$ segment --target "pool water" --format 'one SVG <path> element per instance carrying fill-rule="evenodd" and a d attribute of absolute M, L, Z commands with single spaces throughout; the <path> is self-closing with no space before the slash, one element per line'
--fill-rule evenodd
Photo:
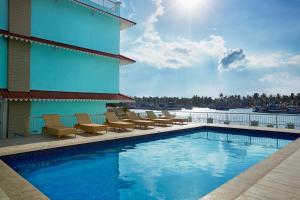
<path fill-rule="evenodd" d="M 157 138 L 132 140 L 104 144 L 100 143 L 90 145 L 44 151 L 37 153 L 27 153 L 3 158 L 7 163 L 26 179 L 53 200 L 79 200 L 86 199 L 109 200 L 118 199 L 122 200 L 145 199 L 196 200 L 203 196 L 256 163 L 264 159 L 292 141 L 291 137 L 281 139 L 241 135 L 237 132 L 212 130 L 197 130 Z"/>

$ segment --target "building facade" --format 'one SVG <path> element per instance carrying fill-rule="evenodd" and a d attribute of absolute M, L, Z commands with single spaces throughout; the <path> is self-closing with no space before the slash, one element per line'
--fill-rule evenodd
<path fill-rule="evenodd" d="M 28 125 L 27 119 L 31 116 L 40 116 L 44 114 L 72 115 L 79 112 L 83 112 L 91 114 L 100 114 L 106 112 L 106 104 L 115 102 L 132 101 L 132 99 L 119 93 L 119 71 L 121 66 L 135 61 L 120 54 L 120 31 L 136 24 L 131 21 L 120 17 L 120 2 L 115 2 L 108 0 L 101 0 L 101 4 L 88 0 L 0 0 L 0 114 L 2 138 L 15 134 L 28 134 Z"/>

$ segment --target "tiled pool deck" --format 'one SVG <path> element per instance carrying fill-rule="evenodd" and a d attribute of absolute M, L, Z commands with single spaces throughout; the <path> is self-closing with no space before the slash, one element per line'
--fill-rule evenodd
<path fill-rule="evenodd" d="M 265 160 L 257 164 L 210 193 L 202 199 L 240 199 L 267 199 L 300 199 L 300 137 L 299 139 L 272 155 Z M 0 140 L 0 156 L 51 148 L 80 144 L 101 141 L 145 135 L 156 134 L 176 130 L 207 126 L 207 124 L 192 123 L 188 125 L 175 125 L 171 127 L 157 127 L 153 129 L 144 130 L 136 129 L 130 132 L 111 132 L 101 135 L 93 135 L 81 133 L 75 138 L 70 136 L 59 140 L 52 136 L 44 135 L 38 135 L 25 138 L 20 138 Z M 8 166 L 4 162 L 0 160 L 0 199 L 8 199 L 12 200 L 17 199 L 33 200 L 38 199 L 49 199 Z M 257 130 L 265 130 L 277 132 L 282 132 L 300 134 L 300 130 L 292 130 L 269 128 L 251 127 L 227 125 L 210 125 L 213 127 L 220 127 Z"/>

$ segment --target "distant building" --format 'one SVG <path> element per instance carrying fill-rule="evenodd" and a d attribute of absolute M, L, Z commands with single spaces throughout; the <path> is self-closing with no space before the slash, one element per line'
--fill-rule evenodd
<path fill-rule="evenodd" d="M 129 64 L 135 61 L 120 54 L 120 31 L 134 25 L 132 21 L 120 17 L 120 3 L 108 0 L 98 0 L 99 4 L 89 0 L 0 0 L 0 123 L 0 136 L 5 137 L 17 133 L 26 135 L 29 124 L 27 119 L 31 116 L 40 116 L 44 114 L 72 115 L 79 112 L 83 112 L 91 114 L 100 114 L 106 112 L 106 103 L 123 102 L 132 101 L 132 99 L 119 93 L 119 71 L 121 65 Z"/>

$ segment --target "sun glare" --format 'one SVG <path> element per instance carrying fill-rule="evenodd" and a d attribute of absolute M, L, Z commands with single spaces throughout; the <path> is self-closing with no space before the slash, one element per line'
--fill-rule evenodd
<path fill-rule="evenodd" d="M 197 9 L 201 9 L 202 8 L 200 7 L 205 5 L 205 1 L 208 1 L 206 0 L 176 0 L 177 7 L 183 11 L 187 12 L 191 12 L 197 10 Z"/>

